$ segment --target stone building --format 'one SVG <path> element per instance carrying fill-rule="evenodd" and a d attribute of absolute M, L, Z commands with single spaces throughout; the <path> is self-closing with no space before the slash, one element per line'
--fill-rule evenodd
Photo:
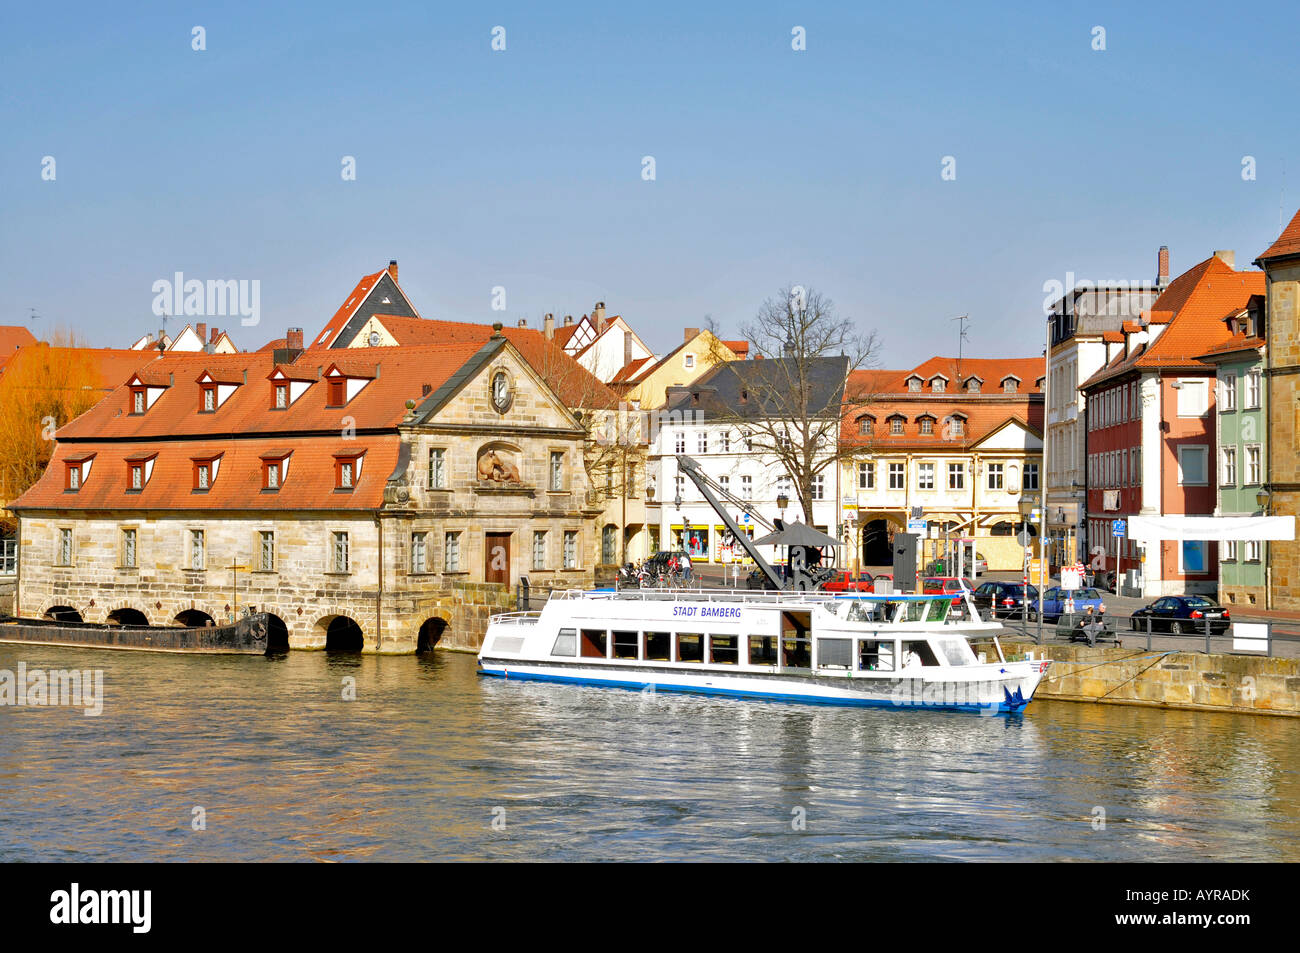
<path fill-rule="evenodd" d="M 521 576 L 536 586 L 588 586 L 596 556 L 592 527 L 599 508 L 591 505 L 583 454 L 586 433 L 557 391 L 504 334 L 481 341 L 404 346 L 366 351 L 296 347 L 238 354 L 166 352 L 145 361 L 103 401 L 59 431 L 53 459 L 41 481 L 11 505 L 19 518 L 18 613 L 27 616 L 104 621 L 194 624 L 229 620 L 247 605 L 272 614 L 272 641 L 299 649 L 333 648 L 404 654 L 437 643 L 474 647 L 486 612 L 507 605 Z M 351 301 L 329 336 L 370 319 Z"/>
<path fill-rule="evenodd" d="M 1268 449 L 1267 483 L 1260 490 L 1265 499 L 1265 514 L 1293 517 L 1300 513 L 1300 437 L 1297 433 L 1297 410 L 1300 406 L 1300 228 L 1300 212 L 1296 214 L 1276 241 L 1254 262 L 1264 269 L 1266 286 L 1266 344 L 1264 370 L 1267 404 L 1275 410 L 1268 415 L 1264 441 Z M 1300 610 L 1300 541 L 1274 541 L 1267 544 L 1267 595 L 1270 608 L 1293 611 Z"/>

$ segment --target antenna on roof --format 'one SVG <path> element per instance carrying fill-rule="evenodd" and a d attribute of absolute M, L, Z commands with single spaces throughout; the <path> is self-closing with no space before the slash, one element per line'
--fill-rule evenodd
<path fill-rule="evenodd" d="M 963 351 L 963 343 L 967 338 L 967 331 L 966 324 L 969 320 L 968 313 L 951 320 L 959 322 L 959 347 L 956 371 L 957 380 L 954 385 L 960 388 L 961 378 L 961 366 Z"/>

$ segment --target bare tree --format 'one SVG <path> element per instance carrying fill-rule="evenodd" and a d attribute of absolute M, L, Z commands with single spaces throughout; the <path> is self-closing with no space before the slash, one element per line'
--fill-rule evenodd
<path fill-rule="evenodd" d="M 814 290 L 793 284 L 763 303 L 755 318 L 740 329 L 749 346 L 749 360 L 726 362 L 712 380 L 737 389 L 736 399 L 727 402 L 727 423 L 745 432 L 756 453 L 769 454 L 789 476 L 806 522 L 811 524 L 814 479 L 829 470 L 831 475 L 842 460 L 861 453 L 861 447 L 842 446 L 840 439 L 841 420 L 854 418 L 873 399 L 870 387 L 849 383 L 852 372 L 874 367 L 879 346 L 876 331 L 862 332 L 851 319 L 839 317 L 831 300 Z M 712 326 L 714 338 L 723 337 Z"/>

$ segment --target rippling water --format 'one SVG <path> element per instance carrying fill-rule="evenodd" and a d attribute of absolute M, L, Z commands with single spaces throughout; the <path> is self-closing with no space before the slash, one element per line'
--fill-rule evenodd
<path fill-rule="evenodd" d="M 416 659 L 294 653 L 280 658 L 188 656 L 0 645 L 0 668 L 102 668 L 105 711 L 96 718 L 71 709 L 0 708 L 0 860 L 680 860 L 1300 860 L 1300 722 L 1289 719 L 1178 712 L 1039 701 L 1019 718 L 818 707 L 503 681 L 476 677 L 473 657 L 446 652 Z M 195 806 L 206 811 L 206 831 L 191 830 Z M 356 701 L 341 699 L 348 677 L 355 679 Z"/>

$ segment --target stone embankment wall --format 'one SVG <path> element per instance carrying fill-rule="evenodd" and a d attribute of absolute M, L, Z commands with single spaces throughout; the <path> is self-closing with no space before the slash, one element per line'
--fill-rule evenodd
<path fill-rule="evenodd" d="M 1168 652 L 1076 645 L 1037 645 L 1031 642 L 1003 641 L 1003 648 L 1008 657 L 1028 653 L 1055 661 L 1036 694 L 1037 698 L 1277 715 L 1300 716 L 1300 660 L 1251 656 Z"/>

